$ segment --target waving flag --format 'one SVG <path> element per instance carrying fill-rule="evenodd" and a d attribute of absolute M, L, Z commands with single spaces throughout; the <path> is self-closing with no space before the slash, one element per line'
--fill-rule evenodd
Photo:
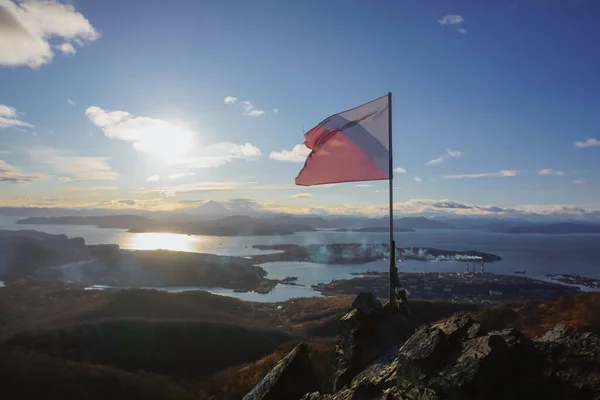
<path fill-rule="evenodd" d="M 390 152 L 389 143 L 390 136 L 389 117 L 389 96 L 387 95 L 365 104 L 329 117 L 305 134 L 305 144 L 311 151 L 307 158 L 303 168 L 295 179 L 296 185 L 307 186 L 334 183 L 389 179 Z"/>

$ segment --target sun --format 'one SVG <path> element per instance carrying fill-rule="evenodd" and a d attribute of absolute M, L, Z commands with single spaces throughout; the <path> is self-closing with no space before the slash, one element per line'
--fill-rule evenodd
<path fill-rule="evenodd" d="M 166 164 L 175 164 L 193 147 L 193 136 L 192 132 L 182 128 L 168 124 L 158 124 L 153 126 L 146 128 L 143 133 L 134 144 L 134 148 L 149 154 L 152 154 L 158 157 Z"/>

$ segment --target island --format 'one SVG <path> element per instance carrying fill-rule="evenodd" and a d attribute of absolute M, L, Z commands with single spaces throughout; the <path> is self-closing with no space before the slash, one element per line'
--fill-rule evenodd
<path fill-rule="evenodd" d="M 105 216 L 71 216 L 49 217 L 31 217 L 19 220 L 15 223 L 25 225 L 31 224 L 38 225 L 80 225 L 95 226 L 100 228 L 129 229 L 133 227 L 137 227 L 150 226 L 157 223 L 155 220 L 137 215 L 107 215 Z"/>
<path fill-rule="evenodd" d="M 297 223 L 269 222 L 245 216 L 233 216 L 212 220 L 161 221 L 134 215 L 107 215 L 109 216 L 89 217 L 72 216 L 58 217 L 33 217 L 20 220 L 16 224 L 77 225 L 90 225 L 105 228 L 125 229 L 132 233 L 142 233 L 153 232 L 217 236 L 256 236 L 289 235 L 300 232 L 312 232 L 316 229 L 308 225 Z"/>
<path fill-rule="evenodd" d="M 600 279 L 578 276 L 566 274 L 546 274 L 546 277 L 559 282 L 570 285 L 577 285 L 593 289 L 600 289 Z"/>
<path fill-rule="evenodd" d="M 351 228 L 342 228 L 334 229 L 331 231 L 338 232 L 347 232 L 370 233 L 382 233 L 389 232 L 389 227 L 382 226 L 380 227 L 373 227 Z M 394 232 L 404 233 L 405 232 L 413 232 L 416 230 L 412 229 L 398 227 L 394 227 Z"/>
<path fill-rule="evenodd" d="M 360 264 L 384 259 L 389 257 L 389 245 L 378 243 L 339 243 L 325 245 L 315 244 L 304 246 L 289 244 L 265 245 L 256 245 L 252 247 L 260 250 L 279 251 L 277 253 L 257 255 L 250 258 L 258 263 L 281 261 L 296 261 L 326 264 Z M 493 254 L 469 250 L 465 251 L 451 250 L 443 250 L 432 248 L 410 247 L 412 248 L 396 248 L 396 255 L 400 259 L 423 261 L 480 261 L 487 262 L 500 261 L 501 257 Z"/>

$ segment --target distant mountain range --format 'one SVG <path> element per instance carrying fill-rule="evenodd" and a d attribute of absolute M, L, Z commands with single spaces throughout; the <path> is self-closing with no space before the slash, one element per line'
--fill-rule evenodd
<path fill-rule="evenodd" d="M 520 226 L 505 227 L 493 230 L 496 232 L 516 234 L 558 234 L 581 233 L 600 233 L 600 225 L 587 224 L 581 223 L 555 223 L 553 224 L 536 224 Z"/>
<path fill-rule="evenodd" d="M 136 232 L 167 231 L 196 234 L 221 235 L 235 235 L 248 234 L 267 235 L 287 234 L 318 229 L 352 230 L 358 232 L 386 232 L 390 223 L 388 217 L 370 217 L 362 215 L 297 215 L 271 212 L 260 209 L 251 201 L 241 199 L 223 203 L 214 201 L 208 201 L 194 208 L 170 212 L 162 211 L 89 209 L 33 208 L 0 207 L 0 216 L 17 216 L 30 217 L 18 222 L 22 224 L 59 224 L 90 225 L 106 228 L 128 229 Z M 600 233 L 600 223 L 595 224 L 577 221 L 535 221 L 517 218 L 463 217 L 446 215 L 437 217 L 411 216 L 395 218 L 395 232 L 431 229 L 477 230 L 506 233 Z"/>

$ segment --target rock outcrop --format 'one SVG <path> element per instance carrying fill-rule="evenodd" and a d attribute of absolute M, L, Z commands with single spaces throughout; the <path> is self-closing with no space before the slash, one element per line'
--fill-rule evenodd
<path fill-rule="evenodd" d="M 310 361 L 308 347 L 305 343 L 300 343 L 285 357 L 262 379 L 260 383 L 244 396 L 243 400 L 260 400 L 299 399 L 303 394 L 318 389 L 318 383 L 313 371 Z"/>
<path fill-rule="evenodd" d="M 403 343 L 413 334 L 413 326 L 401 312 L 390 309 L 389 305 L 383 307 L 377 298 L 370 293 L 361 293 L 356 297 L 347 314 L 342 316 L 336 349 L 336 362 L 333 379 L 333 391 L 338 391 L 348 383 L 359 373 L 376 360 L 385 354 L 393 347 Z"/>
<path fill-rule="evenodd" d="M 332 394 L 319 393 L 306 387 L 302 395 L 295 385 L 293 395 L 281 395 L 276 398 L 311 400 L 468 400 L 474 399 L 519 400 L 600 399 L 600 335 L 558 325 L 541 337 L 530 339 L 515 329 L 484 332 L 479 324 L 463 313 L 433 326 L 422 327 L 409 337 L 410 329 L 405 318 L 392 313 L 369 294 L 363 293 L 357 297 L 349 311 L 342 319 L 336 350 L 337 363 L 333 366 L 334 385 Z"/>

